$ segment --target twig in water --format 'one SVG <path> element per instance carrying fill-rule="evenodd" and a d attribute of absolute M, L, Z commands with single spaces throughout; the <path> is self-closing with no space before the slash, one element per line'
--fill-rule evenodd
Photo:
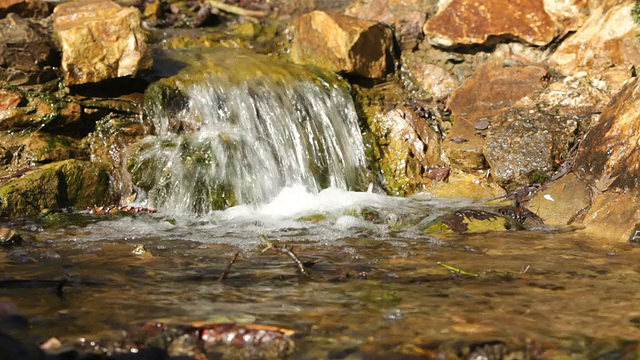
<path fill-rule="evenodd" d="M 260 240 L 264 243 L 266 247 L 261 251 L 264 252 L 270 249 L 279 254 L 284 254 L 290 257 L 296 265 L 300 274 L 308 278 L 309 274 L 304 265 L 297 255 L 293 251 L 291 248 L 292 247 L 275 245 L 270 241 L 263 235 L 260 235 Z"/>
<path fill-rule="evenodd" d="M 437 262 L 437 264 L 455 273 L 457 273 L 463 275 L 475 277 L 479 277 L 481 275 L 477 273 L 468 272 L 455 267 L 451 265 L 445 263 Z"/>
<path fill-rule="evenodd" d="M 226 279 L 232 266 L 235 262 L 236 261 L 238 256 L 239 256 L 239 251 L 237 251 L 234 255 L 232 259 L 228 264 L 224 271 L 220 276 L 218 279 L 218 281 L 222 281 Z"/>

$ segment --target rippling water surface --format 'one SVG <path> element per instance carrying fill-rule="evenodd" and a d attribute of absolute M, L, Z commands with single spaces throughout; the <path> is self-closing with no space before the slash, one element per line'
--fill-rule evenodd
<path fill-rule="evenodd" d="M 424 195 L 408 199 L 328 189 L 315 196 L 297 188 L 287 188 L 270 204 L 259 206 L 240 206 L 199 218 L 177 218 L 154 214 L 118 215 L 59 214 L 57 219 L 13 224 L 27 238 L 24 245 L 0 251 L 2 279 L 54 280 L 65 277 L 71 280 L 60 295 L 47 283 L 0 287 L 0 303 L 12 304 L 30 320 L 30 338 L 97 336 L 141 322 L 152 320 L 174 321 L 247 322 L 280 326 L 297 331 L 295 358 L 385 357 L 390 354 L 424 357 L 428 348 L 441 344 L 470 343 L 499 340 L 516 347 L 536 346 L 542 358 L 592 358 L 620 348 L 629 353 L 626 341 L 640 337 L 639 282 L 640 249 L 630 244 L 608 242 L 576 232 L 514 232 L 430 235 L 419 231 L 421 223 L 451 208 L 468 206 L 464 201 L 439 200 Z M 264 235 L 277 243 L 290 245 L 302 260 L 312 263 L 308 279 L 299 275 L 290 258 L 264 250 L 257 236 Z M 224 281 L 217 281 L 236 251 L 241 254 Z M 143 256 L 132 253 L 139 244 L 148 250 Z M 462 270 L 466 275 L 446 268 L 443 264 Z"/>

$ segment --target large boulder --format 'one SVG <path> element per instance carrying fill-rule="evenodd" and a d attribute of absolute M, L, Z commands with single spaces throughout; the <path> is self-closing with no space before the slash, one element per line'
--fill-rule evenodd
<path fill-rule="evenodd" d="M 567 75 L 573 74 L 586 69 L 603 69 L 615 66 L 629 66 L 637 64 L 637 60 L 640 56 L 640 43 L 637 38 L 638 28 L 631 15 L 631 11 L 635 2 L 627 1 L 623 4 L 611 7 L 601 6 L 594 11 L 579 30 L 569 38 L 565 40 L 551 56 L 550 61 L 560 71 Z"/>
<path fill-rule="evenodd" d="M 141 25 L 139 9 L 131 7 L 122 7 L 114 2 L 107 0 L 88 0 L 63 3 L 54 9 L 54 31 L 62 46 L 62 67 L 67 85 L 73 85 L 96 82 L 108 79 L 127 76 L 136 76 L 142 71 L 150 69 L 152 65 L 152 59 L 150 51 L 145 42 L 145 38 Z"/>
<path fill-rule="evenodd" d="M 444 47 L 454 47 L 474 45 L 493 45 L 498 42 L 517 40 L 537 46 L 546 46 L 556 37 L 556 25 L 544 8 L 543 0 L 486 0 L 480 2 L 476 0 L 441 0 L 439 12 L 426 22 L 423 29 L 428 40 L 434 45 Z"/>
<path fill-rule="evenodd" d="M 291 56 L 294 62 L 304 64 L 310 64 L 326 68 L 335 71 L 370 78 L 381 78 L 394 70 L 393 51 L 393 32 L 388 26 L 375 22 L 362 20 L 349 16 L 318 11 L 314 11 L 297 18 L 294 22 L 294 38 L 291 50 Z"/>
<path fill-rule="evenodd" d="M 526 95 L 542 87 L 541 79 L 548 73 L 544 68 L 537 66 L 523 66 L 503 67 L 500 63 L 489 62 L 479 68 L 474 75 L 470 78 L 460 87 L 454 91 L 449 102 L 449 106 L 452 112 L 453 125 L 442 148 L 453 166 L 468 171 L 473 171 L 488 168 L 482 151 L 485 145 L 485 131 L 494 125 L 491 120 L 501 110 L 507 108 Z"/>
<path fill-rule="evenodd" d="M 18 14 L 10 14 L 5 18 L 0 20 L 0 86 L 13 85 L 29 85 L 42 83 L 54 79 L 57 75 L 53 69 L 60 62 L 51 39 L 29 20 L 21 18 Z"/>
<path fill-rule="evenodd" d="M 71 207 L 80 209 L 103 204 L 107 201 L 110 181 L 108 173 L 96 165 L 89 162 L 77 160 L 68 160 L 49 164 L 25 173 L 23 177 L 12 179 L 0 185 L 0 217 L 18 217 L 38 214 L 47 209 L 53 210 Z"/>

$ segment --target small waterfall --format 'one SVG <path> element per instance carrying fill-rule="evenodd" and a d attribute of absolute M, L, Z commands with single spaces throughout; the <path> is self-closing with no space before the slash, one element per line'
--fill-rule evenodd
<path fill-rule="evenodd" d="M 132 150 L 128 168 L 139 193 L 145 193 L 148 205 L 176 214 L 203 214 L 237 204 L 254 204 L 266 202 L 273 198 L 285 187 L 302 186 L 313 193 L 329 187 L 349 190 L 361 190 L 366 165 L 363 141 L 353 103 L 348 91 L 337 78 L 316 74 L 294 65 L 278 63 L 264 56 L 237 54 L 229 60 L 230 54 L 214 52 L 206 58 L 217 65 L 218 70 L 200 65 L 188 75 L 181 73 L 171 78 L 171 87 L 160 81 L 147 92 L 149 118 L 155 132 Z"/>

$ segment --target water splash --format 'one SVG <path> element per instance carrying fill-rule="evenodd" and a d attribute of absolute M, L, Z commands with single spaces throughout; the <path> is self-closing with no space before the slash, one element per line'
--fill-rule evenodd
<path fill-rule="evenodd" d="M 319 77 L 296 66 L 278 63 L 273 77 L 265 67 L 265 60 L 245 57 L 223 71 L 205 76 L 189 85 L 183 85 L 184 81 L 175 81 L 185 101 L 176 101 L 176 96 L 164 97 L 166 101 L 152 102 L 150 113 L 155 135 L 144 140 L 131 157 L 129 169 L 140 192 L 145 192 L 148 205 L 159 208 L 165 212 L 182 215 L 203 214 L 233 205 L 265 203 L 272 199 L 285 187 L 301 186 L 314 194 L 325 188 L 352 190 L 366 187 L 363 178 L 365 163 L 364 147 L 354 106 L 347 89 L 334 79 Z M 246 74 L 251 66 L 258 69 L 253 76 L 242 77 L 235 73 L 241 71 Z M 165 102 L 172 101 L 182 105 L 178 112 Z"/>

